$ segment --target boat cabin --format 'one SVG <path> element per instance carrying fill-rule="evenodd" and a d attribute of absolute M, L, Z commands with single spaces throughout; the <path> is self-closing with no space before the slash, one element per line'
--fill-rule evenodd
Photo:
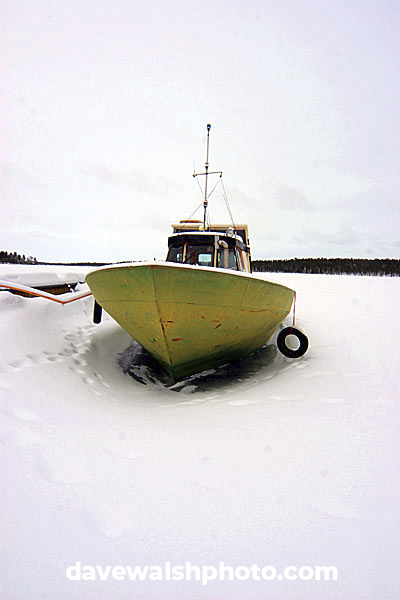
<path fill-rule="evenodd" d="M 239 225 L 234 227 L 230 225 L 213 225 L 204 231 L 202 221 L 184 221 L 177 225 L 172 225 L 173 233 L 168 240 L 168 250 L 167 261 L 171 262 L 228 269 L 245 272 L 251 272 L 251 261 L 247 225 Z"/>

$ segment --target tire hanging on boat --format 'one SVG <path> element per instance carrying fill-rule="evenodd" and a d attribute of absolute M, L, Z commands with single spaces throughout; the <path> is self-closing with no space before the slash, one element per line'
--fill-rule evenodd
<path fill-rule="evenodd" d="M 277 345 L 280 352 L 285 356 L 289 358 L 299 358 L 304 355 L 307 351 L 309 343 L 306 335 L 297 329 L 293 327 L 288 327 L 282 330 L 281 330 L 277 337 Z M 295 350 L 288 347 L 286 343 L 286 340 L 289 335 L 293 335 L 298 339 L 299 343 L 299 347 Z"/>

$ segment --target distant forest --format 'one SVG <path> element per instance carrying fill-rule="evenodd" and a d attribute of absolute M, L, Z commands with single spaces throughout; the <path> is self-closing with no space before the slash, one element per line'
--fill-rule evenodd
<path fill-rule="evenodd" d="M 295 258 L 293 259 L 257 260 L 252 260 L 252 268 L 254 272 L 273 272 L 319 274 L 341 274 L 387 276 L 400 276 L 400 259 L 364 259 L 342 258 Z M 50 263 L 37 260 L 36 257 L 21 255 L 15 252 L 0 251 L 0 263 L 45 265 L 84 266 L 101 266 L 112 263 L 96 262 L 76 262 Z M 131 261 L 119 261 L 122 263 Z"/>
<path fill-rule="evenodd" d="M 363 275 L 386 276 L 400 276 L 400 260 L 396 259 L 364 259 L 342 258 L 293 258 L 295 259 L 262 260 L 252 260 L 252 267 L 254 272 L 272 272 L 295 273 L 320 274 L 342 274 Z"/>
<path fill-rule="evenodd" d="M 51 262 L 38 261 L 36 257 L 30 256 L 21 255 L 15 252 L 0 251 L 0 263 L 18 264 L 43 265 L 49 265 L 72 266 L 102 266 L 112 263 L 96 262 L 63 262 L 59 263 Z"/>
<path fill-rule="evenodd" d="M 38 264 L 36 257 L 30 256 L 26 257 L 25 255 L 21 255 L 16 252 L 11 253 L 6 251 L 0 251 L 0 263 L 23 264 Z"/>

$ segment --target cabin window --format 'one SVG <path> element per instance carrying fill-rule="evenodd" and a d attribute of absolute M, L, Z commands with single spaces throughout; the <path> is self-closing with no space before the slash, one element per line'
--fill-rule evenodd
<path fill-rule="evenodd" d="M 174 246 L 170 247 L 167 258 L 167 261 L 172 262 L 183 262 L 183 247 L 184 246 L 180 245 L 178 246 Z"/>
<path fill-rule="evenodd" d="M 212 245 L 208 246 L 204 245 L 188 245 L 186 251 L 186 258 L 185 262 L 190 264 L 213 267 L 213 256 L 214 248 Z"/>
<path fill-rule="evenodd" d="M 226 268 L 233 270 L 239 270 L 238 268 L 236 255 L 235 250 L 235 248 L 229 248 L 228 251 L 228 267 Z M 222 268 L 224 268 L 224 249 L 222 248 L 223 249 L 218 249 L 217 258 L 217 267 Z"/>

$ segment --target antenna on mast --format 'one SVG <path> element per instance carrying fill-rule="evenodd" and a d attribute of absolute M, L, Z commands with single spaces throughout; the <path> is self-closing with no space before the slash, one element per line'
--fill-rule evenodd
<path fill-rule="evenodd" d="M 193 174 L 193 178 L 199 175 L 205 175 L 205 186 L 203 206 L 204 210 L 203 223 L 204 230 L 207 230 L 207 220 L 208 198 L 208 176 L 211 174 L 219 174 L 222 178 L 222 171 L 213 172 L 209 172 L 209 137 L 211 126 L 211 124 L 207 124 L 207 146 L 205 168 L 205 172 L 203 173 Z"/>

